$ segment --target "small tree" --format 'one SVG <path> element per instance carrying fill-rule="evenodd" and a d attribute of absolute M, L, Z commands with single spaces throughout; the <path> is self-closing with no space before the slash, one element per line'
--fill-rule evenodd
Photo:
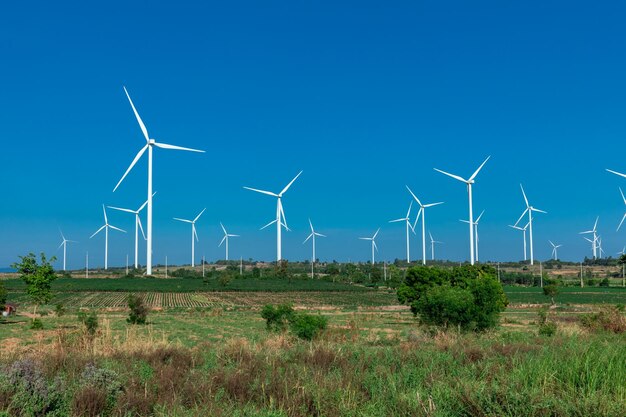
<path fill-rule="evenodd" d="M 7 292 L 2 281 L 0 281 L 0 310 L 2 310 L 6 307 L 5 306 L 7 299 Z"/>
<path fill-rule="evenodd" d="M 133 294 L 128 295 L 128 305 L 131 311 L 127 320 L 128 323 L 133 324 L 145 324 L 146 322 L 148 312 L 148 308 L 145 306 L 141 297 Z"/>
<path fill-rule="evenodd" d="M 553 284 L 548 284 L 550 285 L 545 285 L 543 288 L 543 292 L 545 296 L 550 297 L 552 305 L 555 305 L 555 296 L 559 294 L 559 289 L 557 285 Z"/>
<path fill-rule="evenodd" d="M 20 256 L 20 262 L 12 263 L 12 267 L 16 269 L 26 284 L 26 292 L 35 304 L 34 311 L 36 315 L 37 307 L 47 303 L 51 300 L 53 295 L 51 289 L 52 282 L 58 278 L 51 264 L 57 259 L 54 256 L 48 260 L 43 252 L 40 255 L 40 265 L 37 261 L 36 257 L 32 252 L 25 256 Z"/>

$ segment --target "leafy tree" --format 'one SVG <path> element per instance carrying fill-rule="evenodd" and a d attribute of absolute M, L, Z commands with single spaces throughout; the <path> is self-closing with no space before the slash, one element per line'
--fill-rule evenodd
<path fill-rule="evenodd" d="M 0 310 L 3 310 L 5 306 L 7 299 L 7 292 L 2 281 L 0 281 Z"/>
<path fill-rule="evenodd" d="M 543 292 L 545 296 L 550 297 L 552 305 L 555 305 L 555 298 L 557 294 L 558 296 L 559 290 L 558 285 L 554 284 L 548 284 L 550 285 L 545 285 L 543 288 Z"/>
<path fill-rule="evenodd" d="M 262 308 L 261 315 L 266 321 L 266 326 L 268 330 L 281 332 L 285 330 L 295 314 L 293 308 L 290 304 L 281 304 L 275 307 L 274 305 L 268 304 Z"/>
<path fill-rule="evenodd" d="M 131 324 L 145 324 L 147 319 L 148 309 L 143 302 L 142 297 L 132 294 L 128 295 L 128 305 L 131 310 L 128 319 L 127 317 L 127 322 Z"/>
<path fill-rule="evenodd" d="M 32 252 L 26 256 L 20 256 L 20 262 L 12 263 L 12 267 L 16 269 L 26 284 L 26 292 L 35 304 L 34 313 L 35 315 L 38 306 L 48 303 L 52 298 L 51 286 L 53 281 L 58 278 L 53 268 L 51 263 L 57 259 L 54 256 L 48 260 L 43 252 L 40 255 L 40 263 L 37 262 L 37 258 Z"/>

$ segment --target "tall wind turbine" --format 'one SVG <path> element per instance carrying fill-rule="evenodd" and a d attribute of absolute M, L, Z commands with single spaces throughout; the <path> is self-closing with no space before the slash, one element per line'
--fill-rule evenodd
<path fill-rule="evenodd" d="M 622 218 L 622 219 L 617 228 L 617 231 L 619 231 L 619 230 L 624 222 L 624 221 L 626 218 L 626 213 L 624 213 L 624 215 Z M 623 192 L 621 188 L 621 186 L 619 189 L 625 205 L 626 205 L 626 197 L 625 197 Z"/>
<path fill-rule="evenodd" d="M 443 244 L 443 242 L 434 240 L 432 235 L 429 230 L 429 234 L 431 245 L 431 259 L 434 260 L 435 260 L 435 244 Z"/>
<path fill-rule="evenodd" d="M 549 240 L 549 242 L 553 249 L 552 252 L 553 258 L 555 261 L 558 260 L 558 254 L 557 249 L 560 247 L 562 247 L 562 244 L 555 245 L 552 241 Z"/>
<path fill-rule="evenodd" d="M 105 230 L 105 262 L 104 269 L 107 270 L 108 268 L 108 240 L 109 228 L 122 232 L 126 233 L 126 231 L 109 224 L 104 204 L 102 205 L 104 216 L 105 224 L 97 230 L 94 234 L 90 236 L 90 239 L 97 235 L 100 231 Z"/>
<path fill-rule="evenodd" d="M 533 227 L 532 220 L 533 222 L 532 213 L 533 211 L 547 214 L 547 212 L 536 208 L 530 205 L 522 185 L 520 183 L 520 187 L 525 201 L 526 207 L 525 211 L 522 214 L 518 220 L 515 224 L 516 227 L 522 219 L 527 212 L 528 214 L 528 220 L 530 244 L 530 265 L 534 265 L 533 239 Z"/>
<path fill-rule="evenodd" d="M 405 222 L 406 224 L 406 249 L 407 263 L 410 263 L 410 247 L 409 232 L 409 228 L 415 235 L 415 231 L 414 228 L 411 224 L 410 219 L 410 214 L 413 202 L 411 201 L 405 218 L 401 218 L 389 221 L 390 223 L 395 222 Z M 419 218 L 419 213 L 418 216 Z"/>
<path fill-rule="evenodd" d="M 420 208 L 413 227 L 414 228 L 421 214 L 422 222 L 422 262 L 425 266 L 426 262 L 426 240 L 425 235 L 426 231 L 425 216 L 425 208 L 426 208 L 438 205 L 443 204 L 443 202 L 432 203 L 428 204 L 422 204 L 421 202 L 408 186 L 405 186 L 410 193 L 416 202 L 419 204 Z"/>
<path fill-rule="evenodd" d="M 472 175 L 469 179 L 465 179 L 459 176 L 434 168 L 437 171 L 443 174 L 465 183 L 467 185 L 469 206 L 469 230 L 470 256 L 470 261 L 473 266 L 475 262 L 474 253 L 474 232 L 473 221 L 472 190 L 472 186 L 477 175 L 485 164 L 490 158 L 490 155 L 485 160 Z"/>
<path fill-rule="evenodd" d="M 66 255 L 67 243 L 78 243 L 75 241 L 66 239 L 63 234 L 61 230 L 59 228 L 60 233 L 62 237 L 62 241 L 58 248 L 59 249 L 62 245 L 63 247 L 63 269 L 65 272 L 66 268 Z"/>
<path fill-rule="evenodd" d="M 287 230 L 289 230 L 284 213 L 281 200 L 284 194 L 302 173 L 304 171 L 300 171 L 283 189 L 280 193 L 277 194 L 272 192 L 256 189 L 244 186 L 243 188 L 260 193 L 272 196 L 277 198 L 276 219 L 267 224 L 261 228 L 261 230 L 275 223 L 277 227 L 277 261 L 282 261 L 282 244 L 281 231 L 283 226 Z"/>
<path fill-rule="evenodd" d="M 321 237 L 326 237 L 326 236 L 315 231 L 311 221 L 309 218 L 310 230 L 311 228 L 311 234 L 307 237 L 303 243 L 304 244 L 305 243 L 310 239 L 312 239 L 312 250 L 311 271 L 311 276 L 313 279 L 314 275 L 314 265 L 316 261 L 316 236 Z"/>
<path fill-rule="evenodd" d="M 578 234 L 592 234 L 593 236 L 593 240 L 586 238 L 585 239 L 592 243 L 592 248 L 593 258 L 596 259 L 597 257 L 597 244 L 598 240 L 597 231 L 597 226 L 599 218 L 600 217 L 597 217 L 593 227 L 593 229 L 581 232 Z"/>
<path fill-rule="evenodd" d="M 375 263 L 375 257 L 374 250 L 378 251 L 377 244 L 376 246 L 375 240 L 380 229 L 379 227 L 372 237 L 362 237 L 358 239 L 371 241 L 372 264 L 372 267 Z"/>
<path fill-rule="evenodd" d="M 134 255 L 135 257 L 134 268 L 137 269 L 139 268 L 138 257 L 138 233 L 140 229 L 142 234 L 144 240 L 146 240 L 146 236 L 144 232 L 139 213 L 144 209 L 148 202 L 149 201 L 145 201 L 137 210 L 134 210 L 123 208 L 108 206 L 111 209 L 131 213 L 135 215 L 135 250 Z M 155 192 L 153 196 L 157 193 Z"/>
<path fill-rule="evenodd" d="M 510 225 L 508 226 L 512 228 L 523 232 L 523 245 L 524 261 L 528 260 L 527 259 L 527 248 L 526 235 L 526 231 L 529 226 L 528 222 L 523 228 L 519 226 L 515 225 Z"/>
<path fill-rule="evenodd" d="M 478 225 L 481 218 L 484 213 L 484 209 L 481 213 L 473 223 L 474 227 L 475 241 L 475 259 L 477 263 L 479 260 L 479 242 Z M 469 221 L 467 220 L 460 220 L 460 221 L 465 223 L 469 223 Z"/>
<path fill-rule="evenodd" d="M 195 240 L 198 240 L 198 236 L 196 231 L 195 224 L 196 222 L 204 212 L 206 209 L 205 207 L 193 220 L 189 220 L 180 218 L 173 218 L 175 220 L 183 222 L 190 223 L 192 227 L 191 240 L 191 267 L 195 267 Z"/>
<path fill-rule="evenodd" d="M 153 193 L 152 175 L 153 159 L 152 155 L 154 147 L 165 149 L 188 151 L 204 153 L 204 151 L 157 142 L 149 136 L 147 129 L 139 115 L 125 87 L 124 90 L 146 141 L 146 145 L 140 149 L 128 168 L 113 190 L 115 192 L 124 179 L 144 153 L 148 149 L 148 173 L 147 196 L 148 201 L 147 206 L 147 247 L 146 252 L 147 275 L 152 275 L 152 229 L 153 207 L 152 201 Z"/>
<path fill-rule="evenodd" d="M 218 246 L 219 248 L 225 241 L 226 256 L 225 260 L 228 261 L 229 259 L 229 237 L 239 237 L 239 235 L 233 234 L 229 234 L 226 230 L 223 224 L 220 221 L 220 225 L 224 233 L 224 237 L 223 238 L 220 242 Z"/>

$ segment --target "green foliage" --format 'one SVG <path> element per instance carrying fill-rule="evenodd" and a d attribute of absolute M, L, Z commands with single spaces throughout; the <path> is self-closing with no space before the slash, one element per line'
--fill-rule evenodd
<path fill-rule="evenodd" d="M 317 336 L 320 332 L 326 328 L 327 324 L 327 318 L 320 315 L 314 315 L 302 313 L 298 313 L 291 318 L 290 328 L 293 334 L 302 339 L 311 340 Z"/>
<path fill-rule="evenodd" d="M 320 315 L 312 315 L 304 313 L 296 313 L 291 304 L 281 304 L 277 306 L 266 304 L 261 311 L 261 315 L 266 321 L 266 328 L 270 331 L 283 332 L 289 327 L 293 334 L 300 338 L 307 340 L 312 340 L 322 330 L 326 328 L 327 324 L 327 319 Z"/>
<path fill-rule="evenodd" d="M 491 267 L 483 265 L 455 267 L 451 270 L 433 267 L 417 266 L 409 269 L 404 282 L 397 290 L 398 299 L 401 303 L 410 305 L 412 311 L 415 315 L 419 314 L 422 322 L 426 324 L 441 326 L 457 326 L 465 330 L 483 330 L 496 326 L 498 321 L 499 315 L 506 307 L 508 301 L 500 284 L 495 277 L 495 270 Z"/>
<path fill-rule="evenodd" d="M 550 337 L 555 335 L 557 330 L 557 324 L 553 321 L 548 321 L 548 308 L 541 308 L 538 312 L 538 322 L 537 320 L 538 327 L 538 331 L 539 335 L 546 336 Z"/>
<path fill-rule="evenodd" d="M 281 304 L 275 307 L 274 305 L 268 304 L 263 307 L 260 316 L 266 320 L 266 326 L 268 330 L 273 331 L 281 332 L 287 329 L 287 327 L 294 315 L 294 311 L 291 304 Z"/>
<path fill-rule="evenodd" d="M 96 333 L 98 326 L 98 317 L 95 311 L 88 312 L 80 311 L 77 316 L 79 321 L 84 325 L 87 333 L 92 336 Z"/>
<path fill-rule="evenodd" d="M 33 318 L 31 321 L 30 325 L 30 329 L 33 330 L 41 330 L 44 328 L 43 323 L 39 318 Z"/>
<path fill-rule="evenodd" d="M 599 286 L 602 287 L 610 287 L 610 282 L 608 278 L 609 277 L 606 277 L 600 281 Z"/>
<path fill-rule="evenodd" d="M 554 298 L 559 294 L 559 287 L 555 284 L 548 284 L 550 285 L 545 285 L 543 288 L 543 294 L 546 296 L 551 298 L 551 302 L 554 306 L 555 302 Z"/>
<path fill-rule="evenodd" d="M 621 310 L 617 307 L 608 306 L 598 312 L 589 314 L 585 314 L 580 317 L 580 322 L 582 326 L 588 330 L 595 332 L 601 332 L 622 333 L 626 332 L 626 318 Z"/>
<path fill-rule="evenodd" d="M 5 308 L 6 300 L 7 302 L 8 293 L 2 281 L 0 279 L 0 310 L 2 310 Z"/>
<path fill-rule="evenodd" d="M 219 275 L 218 282 L 219 282 L 221 286 L 225 287 L 229 285 L 232 280 L 233 282 L 234 278 L 232 272 L 225 272 Z"/>
<path fill-rule="evenodd" d="M 145 324 L 147 319 L 148 309 L 145 305 L 141 297 L 133 294 L 128 295 L 128 305 L 130 312 L 127 322 L 131 324 Z"/>
<path fill-rule="evenodd" d="M 57 303 L 54 310 L 57 317 L 59 317 L 63 316 L 66 312 L 66 310 L 63 304 L 59 303 Z"/>
<path fill-rule="evenodd" d="M 54 256 L 48 261 L 44 253 L 40 253 L 40 265 L 37 261 L 36 257 L 32 252 L 25 256 L 20 256 L 20 261 L 11 266 L 17 270 L 21 278 L 26 284 L 26 292 L 35 304 L 35 312 L 37 306 L 48 303 L 52 297 L 52 293 L 51 289 L 52 283 L 57 277 L 51 263 L 57 259 Z"/>

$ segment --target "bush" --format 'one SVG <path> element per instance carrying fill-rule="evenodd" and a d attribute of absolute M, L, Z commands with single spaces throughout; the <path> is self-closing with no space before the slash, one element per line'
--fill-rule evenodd
<path fill-rule="evenodd" d="M 325 329 L 327 325 L 327 318 L 323 316 L 300 313 L 295 315 L 292 319 L 290 325 L 291 331 L 299 338 L 307 340 L 311 340 L 318 335 L 321 331 Z"/>
<path fill-rule="evenodd" d="M 127 322 L 131 324 L 145 324 L 147 319 L 148 309 L 144 304 L 141 297 L 133 294 L 128 295 L 128 306 L 130 309 L 130 313 Z"/>
<path fill-rule="evenodd" d="M 8 294 L 5 287 L 4 286 L 3 282 L 0 280 L 0 310 L 4 310 L 7 299 Z"/>
<path fill-rule="evenodd" d="M 55 310 L 54 310 L 57 317 L 60 317 L 64 315 L 66 311 L 65 306 L 64 308 L 63 304 L 60 303 L 55 305 Z"/>
<path fill-rule="evenodd" d="M 608 277 L 607 277 L 600 281 L 599 286 L 602 287 L 608 287 L 610 286 L 610 282 Z"/>
<path fill-rule="evenodd" d="M 555 303 L 555 299 L 554 301 L 555 296 L 559 294 L 559 289 L 557 285 L 555 284 L 548 284 L 550 285 L 545 285 L 543 288 L 543 294 L 546 296 L 551 298 L 551 302 L 553 306 Z"/>
<path fill-rule="evenodd" d="M 95 311 L 88 313 L 82 311 L 78 313 L 78 319 L 85 327 L 85 329 L 89 335 L 93 336 L 96 332 L 98 327 L 98 319 L 97 315 Z"/>
<path fill-rule="evenodd" d="M 281 332 L 286 330 L 294 315 L 294 310 L 290 304 L 281 304 L 274 308 L 274 305 L 268 304 L 263 307 L 261 315 L 266 321 L 266 326 L 268 330 L 273 331 Z"/>
<path fill-rule="evenodd" d="M 552 322 L 547 322 L 547 323 L 540 325 L 538 331 L 539 335 L 546 336 L 550 337 L 555 335 L 557 330 L 557 326 L 556 323 Z"/>
<path fill-rule="evenodd" d="M 622 333 L 626 332 L 626 319 L 618 307 L 607 307 L 596 313 L 582 315 L 580 319 L 581 325 L 588 330 L 596 332 L 601 331 L 605 331 L 615 333 Z"/>
<path fill-rule="evenodd" d="M 37 318 L 33 318 L 30 325 L 30 329 L 35 330 L 41 330 L 44 328 L 43 324 L 41 320 Z"/>

